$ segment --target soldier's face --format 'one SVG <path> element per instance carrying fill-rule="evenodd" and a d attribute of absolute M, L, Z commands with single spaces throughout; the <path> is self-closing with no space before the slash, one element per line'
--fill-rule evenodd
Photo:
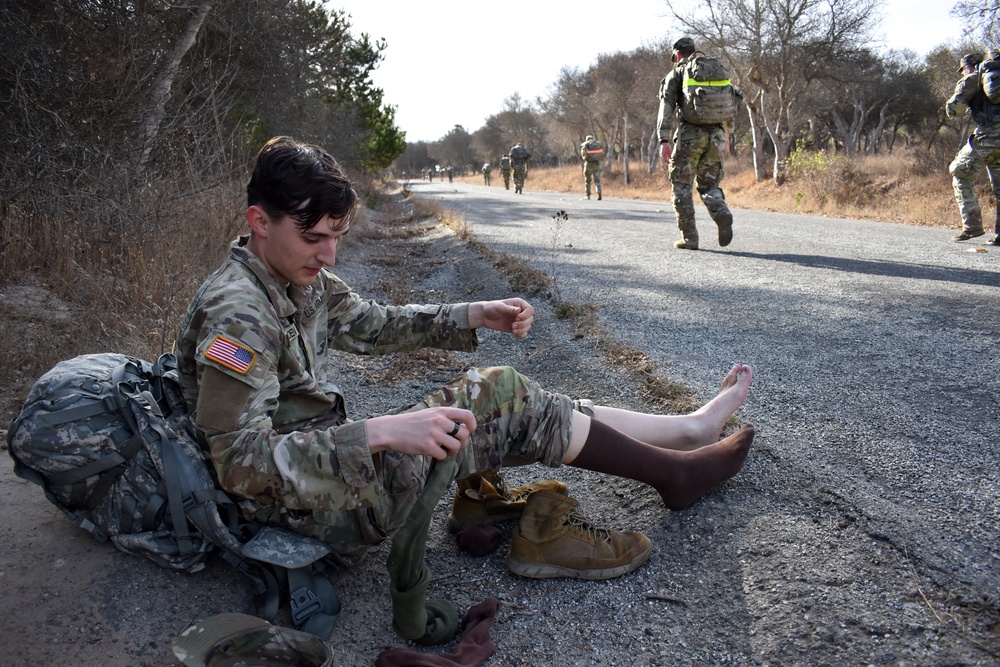
<path fill-rule="evenodd" d="M 303 231 L 296 226 L 295 220 L 287 216 L 275 221 L 264 215 L 250 222 L 253 233 L 250 249 L 262 259 L 279 282 L 303 286 L 311 285 L 324 267 L 334 267 L 339 240 L 349 230 L 349 225 L 344 225 L 342 220 L 325 216 L 311 229 Z"/>

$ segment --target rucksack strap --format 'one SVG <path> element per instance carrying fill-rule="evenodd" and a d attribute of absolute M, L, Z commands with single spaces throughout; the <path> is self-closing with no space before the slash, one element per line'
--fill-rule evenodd
<path fill-rule="evenodd" d="M 335 589 L 323 572 L 325 565 L 323 558 L 329 551 L 326 546 L 311 538 L 274 527 L 268 527 L 247 521 L 240 521 L 240 534 L 251 537 L 237 549 L 225 549 L 222 555 L 225 560 L 253 581 L 256 589 L 254 600 L 254 614 L 268 621 L 274 621 L 283 600 L 287 598 L 295 628 L 327 639 L 341 610 L 341 604 Z M 266 555 L 256 548 L 260 542 L 266 543 L 265 550 L 280 549 L 283 557 L 300 556 L 301 567 L 287 567 L 264 559 Z"/>
<path fill-rule="evenodd" d="M 49 475 L 47 479 L 49 485 L 56 487 L 70 487 L 70 505 L 92 509 L 100 503 L 124 469 L 126 464 L 142 447 L 142 441 L 131 428 L 121 428 L 109 436 L 119 445 L 119 449 L 102 458 L 62 472 Z M 119 408 L 118 402 L 113 396 L 93 397 L 94 401 L 37 416 L 39 422 L 54 426 L 79 420 L 92 418 L 104 414 L 115 414 Z M 88 494 L 86 479 L 98 475 L 102 475 Z"/>

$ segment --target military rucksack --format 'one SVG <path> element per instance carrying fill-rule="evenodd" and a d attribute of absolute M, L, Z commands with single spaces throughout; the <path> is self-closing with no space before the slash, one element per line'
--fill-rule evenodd
<path fill-rule="evenodd" d="M 989 101 L 993 104 L 1000 105 L 1000 56 L 986 60 L 979 65 L 979 70 L 982 88 L 984 93 Z"/>
<path fill-rule="evenodd" d="M 516 145 L 510 149 L 510 157 L 513 163 L 522 163 L 527 161 L 530 157 L 530 153 L 527 148 L 521 145 Z"/>
<path fill-rule="evenodd" d="M 585 143 L 584 147 L 585 153 L 585 160 L 588 162 L 600 162 L 604 157 L 604 149 L 602 144 L 597 140 L 595 139 Z"/>
<path fill-rule="evenodd" d="M 699 55 L 689 59 L 683 70 L 681 114 L 684 121 L 698 125 L 721 124 L 731 121 L 735 118 L 741 96 L 731 82 L 730 73 L 719 58 L 703 55 Z"/>
<path fill-rule="evenodd" d="M 510 157 L 505 155 L 500 158 L 500 166 L 501 170 L 509 170 L 511 167 L 511 162 Z"/>
<path fill-rule="evenodd" d="M 326 638 L 341 607 L 333 587 L 324 576 L 317 576 L 330 549 L 325 543 L 278 528 L 261 526 L 243 519 L 234 501 L 217 486 L 185 407 L 176 374 L 176 359 L 164 354 L 155 364 L 117 354 L 89 354 L 60 362 L 36 381 L 8 432 L 8 449 L 17 475 L 41 486 L 47 496 L 68 518 L 99 541 L 109 541 L 125 552 L 143 554 L 164 568 L 192 572 L 203 569 L 206 557 L 216 551 L 252 579 L 256 587 L 256 613 L 270 621 L 276 616 L 282 597 L 288 595 L 295 627 Z"/>

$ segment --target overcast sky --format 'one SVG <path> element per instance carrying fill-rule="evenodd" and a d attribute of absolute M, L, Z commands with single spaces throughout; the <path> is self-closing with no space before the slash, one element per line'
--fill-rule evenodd
<path fill-rule="evenodd" d="M 396 124 L 406 132 L 407 141 L 436 141 L 458 123 L 471 133 L 480 128 L 487 117 L 500 111 L 504 100 L 516 92 L 529 101 L 546 94 L 564 66 L 587 69 L 600 53 L 627 52 L 647 43 L 682 36 L 662 0 L 552 0 L 479 2 L 475 0 L 328 0 L 328 6 L 345 10 L 351 16 L 352 32 L 386 40 L 385 59 L 372 78 L 385 92 L 385 101 L 397 107 Z M 909 48 L 922 56 L 940 44 L 961 40 L 961 25 L 950 13 L 952 0 L 887 0 L 881 32 L 888 48 Z"/>

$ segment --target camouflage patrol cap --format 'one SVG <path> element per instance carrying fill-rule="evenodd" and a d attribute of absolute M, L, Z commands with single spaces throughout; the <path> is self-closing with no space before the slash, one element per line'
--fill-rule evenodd
<path fill-rule="evenodd" d="M 174 654 L 181 663 L 190 667 L 251 667 L 265 665 L 294 665 L 302 667 L 332 667 L 334 663 L 331 649 L 315 635 L 271 624 L 257 617 L 243 614 L 219 614 L 190 624 L 174 641 L 172 646 Z"/>
<path fill-rule="evenodd" d="M 970 53 L 963 56 L 960 61 L 959 73 L 961 73 L 965 67 L 970 66 L 974 67 L 982 63 L 984 59 L 982 53 Z"/>
<path fill-rule="evenodd" d="M 672 47 L 673 51 L 690 50 L 695 50 L 695 44 L 692 38 L 688 37 L 682 37 L 675 42 Z"/>

